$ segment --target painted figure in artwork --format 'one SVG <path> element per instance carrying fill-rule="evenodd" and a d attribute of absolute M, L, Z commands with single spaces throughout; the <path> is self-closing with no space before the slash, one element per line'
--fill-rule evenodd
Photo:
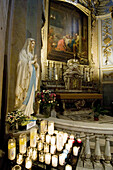
<path fill-rule="evenodd" d="M 35 55 L 34 54 L 35 40 L 31 38 L 28 38 L 25 43 L 23 48 L 22 49 L 19 54 L 19 59 L 17 67 L 17 80 L 15 94 L 16 95 L 15 100 L 15 108 L 24 112 L 25 115 L 30 116 L 34 113 L 33 109 L 33 105 L 35 98 L 35 92 L 37 89 L 39 77 L 39 66 L 37 62 L 37 56 Z"/>

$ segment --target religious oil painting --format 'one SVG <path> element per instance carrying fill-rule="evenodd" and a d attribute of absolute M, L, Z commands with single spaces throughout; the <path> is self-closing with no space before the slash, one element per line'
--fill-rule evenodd
<path fill-rule="evenodd" d="M 48 39 L 48 59 L 53 60 L 65 62 L 70 59 L 74 58 L 79 60 L 81 64 L 87 64 L 88 58 L 88 16 L 75 6 L 67 3 L 60 1 L 61 2 L 52 0 L 50 1 L 49 20 Z"/>

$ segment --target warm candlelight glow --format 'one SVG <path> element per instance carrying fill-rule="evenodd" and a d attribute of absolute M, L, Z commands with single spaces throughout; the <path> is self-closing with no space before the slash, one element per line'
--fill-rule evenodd
<path fill-rule="evenodd" d="M 79 143 L 81 143 L 82 142 L 80 138 L 78 138 L 77 141 Z"/>
<path fill-rule="evenodd" d="M 67 140 L 68 136 L 68 134 L 66 133 L 64 133 L 63 138 L 63 143 L 65 144 Z"/>
<path fill-rule="evenodd" d="M 20 134 L 19 139 L 19 152 L 23 154 L 26 153 L 27 139 L 27 138 L 26 134 Z"/>
<path fill-rule="evenodd" d="M 44 143 L 45 141 L 45 133 L 41 133 L 40 136 L 42 142 Z"/>
<path fill-rule="evenodd" d="M 29 146 L 27 149 L 27 156 L 30 157 L 32 156 L 32 148 Z"/>
<path fill-rule="evenodd" d="M 48 133 L 49 135 L 53 135 L 54 131 L 54 122 L 53 121 L 49 121 L 48 124 Z"/>
<path fill-rule="evenodd" d="M 11 169 L 14 170 L 21 170 L 21 166 L 17 165 L 16 165 Z"/>
<path fill-rule="evenodd" d="M 69 151 L 67 152 L 70 152 L 70 145 L 69 144 L 65 144 L 65 149 Z"/>
<path fill-rule="evenodd" d="M 43 163 L 45 160 L 45 156 L 43 152 L 40 152 L 39 155 L 39 161 Z"/>
<path fill-rule="evenodd" d="M 48 166 L 51 162 L 51 154 L 50 153 L 46 153 L 45 156 L 45 164 L 48 164 Z"/>
<path fill-rule="evenodd" d="M 72 170 L 72 166 L 68 164 L 65 166 L 65 170 Z"/>
<path fill-rule="evenodd" d="M 8 159 L 13 160 L 15 159 L 16 155 L 16 143 L 15 139 L 9 139 L 8 144 Z"/>
<path fill-rule="evenodd" d="M 47 131 L 47 120 L 42 120 L 40 124 L 40 133 L 46 133 Z"/>
<path fill-rule="evenodd" d="M 44 152 L 47 153 L 49 152 L 49 144 L 45 143 L 44 146 Z"/>
<path fill-rule="evenodd" d="M 59 155 L 59 163 L 62 167 L 64 165 L 65 161 L 65 157 L 66 157 L 64 153 L 63 153 Z"/>
<path fill-rule="evenodd" d="M 37 158 L 37 149 L 35 148 L 33 148 L 32 153 L 32 160 L 36 160 Z"/>
<path fill-rule="evenodd" d="M 57 135 L 57 150 L 60 151 L 63 149 L 63 144 L 64 146 L 63 139 L 63 132 L 59 132 Z"/>
<path fill-rule="evenodd" d="M 52 165 L 53 167 L 57 167 L 58 163 L 58 156 L 57 155 L 53 155 L 52 158 Z"/>
<path fill-rule="evenodd" d="M 78 155 L 79 147 L 75 146 L 73 148 L 73 155 L 76 156 Z"/>
<path fill-rule="evenodd" d="M 23 155 L 20 153 L 18 153 L 17 156 L 17 164 L 20 164 L 18 165 L 22 164 L 23 160 Z"/>
<path fill-rule="evenodd" d="M 43 145 L 42 141 L 39 141 L 38 144 L 38 151 L 41 151 L 43 149 Z"/>
<path fill-rule="evenodd" d="M 36 147 L 36 142 L 37 132 L 37 128 L 32 128 L 30 131 L 30 146 L 32 147 Z"/>
<path fill-rule="evenodd" d="M 30 169 L 32 166 L 32 161 L 28 156 L 25 160 L 25 167 L 26 169 Z"/>
<path fill-rule="evenodd" d="M 69 139 L 68 142 L 68 143 L 71 148 L 73 144 L 73 140 Z"/>
<path fill-rule="evenodd" d="M 46 143 L 50 144 L 51 140 L 51 136 L 49 135 L 50 134 L 46 135 Z"/>
<path fill-rule="evenodd" d="M 55 80 L 58 80 L 58 75 L 56 73 L 55 78 Z"/>
<path fill-rule="evenodd" d="M 54 136 L 52 136 L 51 139 L 51 145 L 55 145 L 56 141 L 56 137 Z"/>
<path fill-rule="evenodd" d="M 73 140 L 74 140 L 74 135 L 70 135 L 70 139 Z"/>
<path fill-rule="evenodd" d="M 56 150 L 56 145 L 51 145 L 50 149 L 50 153 L 53 154 L 55 154 Z"/>

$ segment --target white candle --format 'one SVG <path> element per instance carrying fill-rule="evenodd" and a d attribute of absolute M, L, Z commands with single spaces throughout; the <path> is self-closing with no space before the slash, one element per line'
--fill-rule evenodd
<path fill-rule="evenodd" d="M 63 149 L 63 144 L 64 146 L 63 139 L 63 132 L 59 132 L 57 135 L 57 150 L 60 151 Z"/>
<path fill-rule="evenodd" d="M 47 120 L 42 120 L 40 124 L 40 133 L 44 133 L 47 132 Z"/>
<path fill-rule="evenodd" d="M 54 131 L 54 122 L 53 121 L 49 121 L 48 124 L 48 133 L 49 135 L 53 135 Z"/>
<path fill-rule="evenodd" d="M 54 136 L 52 136 L 51 139 L 51 145 L 55 145 L 56 141 L 56 137 Z"/>
<path fill-rule="evenodd" d="M 63 153 L 59 155 L 59 163 L 62 167 L 65 163 L 65 157 L 66 157 L 64 153 Z"/>
<path fill-rule="evenodd" d="M 45 143 L 44 146 L 44 152 L 47 153 L 49 152 L 49 144 Z"/>
<path fill-rule="evenodd" d="M 8 159 L 13 160 L 15 159 L 16 155 L 16 140 L 14 139 L 9 139 L 8 144 Z"/>
<path fill-rule="evenodd" d="M 67 152 L 70 152 L 70 145 L 69 144 L 65 144 L 65 149 L 69 151 Z"/>
<path fill-rule="evenodd" d="M 66 133 L 64 133 L 63 138 L 63 143 L 65 144 L 67 140 L 68 136 L 68 134 Z"/>
<path fill-rule="evenodd" d="M 43 148 L 43 144 L 40 140 L 38 143 L 38 151 L 41 151 Z"/>
<path fill-rule="evenodd" d="M 51 162 L 51 154 L 50 153 L 46 153 L 45 156 L 45 164 L 48 164 L 48 166 Z"/>
<path fill-rule="evenodd" d="M 25 160 L 25 167 L 26 169 L 30 169 L 32 166 L 32 161 L 28 156 Z"/>
<path fill-rule="evenodd" d="M 47 61 L 47 67 L 48 65 L 48 59 Z"/>
<path fill-rule="evenodd" d="M 41 133 L 40 136 L 42 142 L 44 143 L 45 141 L 45 133 Z"/>
<path fill-rule="evenodd" d="M 50 134 L 46 135 L 46 143 L 50 144 L 51 140 L 51 136 L 49 135 Z"/>
<path fill-rule="evenodd" d="M 50 149 L 50 153 L 53 154 L 55 154 L 56 150 L 56 145 L 51 145 Z"/>
<path fill-rule="evenodd" d="M 65 166 L 65 170 L 72 170 L 72 166 L 68 164 Z"/>
<path fill-rule="evenodd" d="M 69 138 L 68 143 L 70 147 L 71 148 L 73 144 L 73 140 L 70 139 Z"/>
<path fill-rule="evenodd" d="M 22 164 L 23 160 L 23 155 L 20 153 L 18 153 L 17 156 L 17 164 L 20 164 L 18 165 Z"/>
<path fill-rule="evenodd" d="M 23 154 L 27 153 L 26 152 L 27 142 L 27 138 L 26 134 L 20 134 L 19 139 L 19 152 Z"/>
<path fill-rule="evenodd" d="M 43 163 L 45 160 L 45 156 L 43 152 L 40 152 L 39 155 L 39 161 Z"/>
<path fill-rule="evenodd" d="M 74 140 L 74 135 L 70 135 L 70 139 L 73 140 Z"/>
<path fill-rule="evenodd" d="M 32 147 L 36 147 L 36 142 L 37 132 L 37 128 L 32 128 L 30 131 L 30 146 Z"/>
<path fill-rule="evenodd" d="M 58 75 L 56 73 L 55 78 L 55 80 L 58 80 Z"/>
<path fill-rule="evenodd" d="M 32 160 L 36 160 L 37 158 L 37 149 L 35 148 L 33 148 L 32 153 Z"/>
<path fill-rule="evenodd" d="M 32 156 L 32 148 L 29 146 L 27 149 L 27 156 L 30 157 Z"/>
<path fill-rule="evenodd" d="M 57 167 L 58 163 L 58 156 L 57 155 L 53 155 L 52 158 L 52 165 L 53 167 Z"/>
<path fill-rule="evenodd" d="M 73 148 L 73 155 L 76 156 L 78 155 L 79 147 L 75 146 Z"/>
<path fill-rule="evenodd" d="M 16 165 L 11 169 L 14 170 L 21 170 L 21 166 L 17 165 Z"/>

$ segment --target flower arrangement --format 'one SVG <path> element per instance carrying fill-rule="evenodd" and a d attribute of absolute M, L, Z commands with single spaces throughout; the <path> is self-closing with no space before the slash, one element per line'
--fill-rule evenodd
<path fill-rule="evenodd" d="M 48 107 L 52 107 L 51 108 L 56 105 L 56 94 L 51 92 L 50 90 L 44 90 L 41 92 L 37 91 L 36 94 L 36 100 L 39 104 L 40 103 L 41 110 L 42 109 L 44 109 Z"/>
<path fill-rule="evenodd" d="M 25 115 L 24 114 L 24 113 L 18 110 L 14 111 L 13 110 L 10 114 L 9 112 L 6 118 L 6 123 L 10 125 L 10 129 L 14 129 L 16 126 L 16 124 L 21 125 L 22 123 L 23 122 L 29 119 L 29 117 Z"/>

